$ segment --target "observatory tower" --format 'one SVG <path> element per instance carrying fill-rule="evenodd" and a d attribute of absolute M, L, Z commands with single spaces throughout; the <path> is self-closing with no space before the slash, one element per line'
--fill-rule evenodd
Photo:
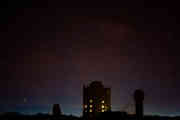
<path fill-rule="evenodd" d="M 143 120 L 143 106 L 144 94 L 143 90 L 137 89 L 134 93 L 134 98 L 136 106 L 136 116 L 137 120 Z"/>

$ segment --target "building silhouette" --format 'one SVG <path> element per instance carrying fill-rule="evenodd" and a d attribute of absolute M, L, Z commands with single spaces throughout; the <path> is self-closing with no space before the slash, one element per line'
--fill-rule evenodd
<path fill-rule="evenodd" d="M 143 90 L 137 89 L 134 93 L 134 98 L 136 106 L 136 120 L 143 120 L 143 106 L 144 94 Z"/>
<path fill-rule="evenodd" d="M 62 115 L 61 114 L 61 110 L 59 104 L 53 104 L 53 108 L 52 111 L 54 116 Z"/>
<path fill-rule="evenodd" d="M 96 116 L 98 113 L 107 112 L 105 111 L 110 111 L 111 109 L 111 89 L 109 88 L 105 88 L 102 83 L 103 82 L 98 81 L 94 81 L 89 85 L 85 86 L 84 84 L 83 89 L 83 116 L 87 118 L 91 118 Z"/>

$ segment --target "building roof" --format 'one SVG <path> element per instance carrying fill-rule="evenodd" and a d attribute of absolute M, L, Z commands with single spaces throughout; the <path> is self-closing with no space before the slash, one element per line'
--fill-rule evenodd
<path fill-rule="evenodd" d="M 90 85 L 90 87 L 95 88 L 100 88 L 104 87 L 101 81 L 93 81 Z"/>

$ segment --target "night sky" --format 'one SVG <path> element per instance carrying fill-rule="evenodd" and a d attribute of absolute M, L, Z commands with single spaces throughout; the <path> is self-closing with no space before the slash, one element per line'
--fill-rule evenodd
<path fill-rule="evenodd" d="M 138 1 L 131 1 L 116 3 L 106 3 L 98 7 L 98 3 L 63 3 L 57 0 L 53 1 L 49 0 L 39 1 L 38 3 L 35 1 L 23 2 L 12 1 L 4 4 L 4 8 L 1 8 L 0 43 L 0 112 L 15 111 L 30 114 L 41 112 L 47 113 L 51 112 L 52 104 L 56 103 L 60 104 L 63 113 L 81 116 L 82 112 L 82 88 L 83 84 L 87 84 L 94 80 L 101 80 L 106 87 L 111 87 L 112 110 L 123 110 L 132 113 L 134 108 L 133 93 L 135 89 L 140 88 L 145 91 L 144 110 L 144 114 L 169 115 L 180 115 L 180 90 L 179 86 L 180 72 L 179 34 L 180 30 L 179 21 L 180 17 L 178 13 L 178 4 L 161 2 L 148 3 L 142 0 Z"/>

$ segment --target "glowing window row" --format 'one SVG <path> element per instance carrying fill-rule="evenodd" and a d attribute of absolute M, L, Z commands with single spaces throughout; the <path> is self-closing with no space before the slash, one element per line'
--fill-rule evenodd
<path fill-rule="evenodd" d="M 102 104 L 101 108 L 105 108 L 104 104 L 103 106 Z M 87 108 L 87 105 L 84 105 L 84 108 Z M 94 106 L 92 105 L 88 106 L 91 108 Z"/>
<path fill-rule="evenodd" d="M 84 105 L 84 109 L 85 108 L 89 107 L 86 105 Z M 89 106 L 91 108 L 94 106 L 92 105 Z"/>
<path fill-rule="evenodd" d="M 102 108 L 101 112 L 105 112 L 104 108 L 106 107 L 103 105 L 100 107 Z M 93 108 L 93 105 L 88 106 L 91 108 Z M 92 109 L 90 109 L 89 112 L 92 112 Z M 86 108 L 87 108 L 87 105 L 83 106 Z M 86 112 L 87 112 L 87 111 L 86 110 Z"/>
<path fill-rule="evenodd" d="M 93 112 L 91 108 L 89 111 L 89 112 Z M 103 109 L 101 112 L 105 112 Z"/>
<path fill-rule="evenodd" d="M 93 103 L 93 100 L 91 99 L 88 101 L 91 103 Z M 103 99 L 101 102 L 101 103 L 105 103 Z"/>

